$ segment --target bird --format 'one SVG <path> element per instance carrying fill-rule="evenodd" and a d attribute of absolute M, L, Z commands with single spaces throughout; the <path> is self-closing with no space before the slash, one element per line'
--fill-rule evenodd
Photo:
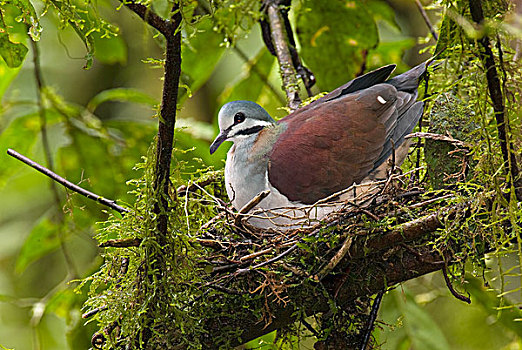
<path fill-rule="evenodd" d="M 353 185 L 374 181 L 386 176 L 386 170 L 392 157 L 398 166 L 404 160 L 408 147 L 405 136 L 411 133 L 423 114 L 424 101 L 417 101 L 419 84 L 432 60 L 428 60 L 399 75 L 389 78 L 397 65 L 392 64 L 382 67 L 358 77 L 341 86 L 324 96 L 296 110 L 278 121 L 274 120 L 260 105 L 250 101 L 233 101 L 222 106 L 218 114 L 219 134 L 210 146 L 210 154 L 214 153 L 224 141 L 232 141 L 233 145 L 228 152 L 224 171 L 226 189 L 233 206 L 238 210 L 249 204 L 255 196 L 268 190 L 268 195 L 256 205 L 258 213 L 253 213 L 247 221 L 255 227 L 285 229 L 303 227 L 319 222 L 342 205 L 342 200 L 328 206 L 328 199 Z M 401 149 L 401 156 L 396 154 Z"/>

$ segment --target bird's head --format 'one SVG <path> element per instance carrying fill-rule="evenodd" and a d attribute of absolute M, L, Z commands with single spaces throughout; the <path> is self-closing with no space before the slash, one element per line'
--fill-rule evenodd
<path fill-rule="evenodd" d="M 218 116 L 218 120 L 220 132 L 210 147 L 210 153 L 213 154 L 224 141 L 236 141 L 254 134 L 259 133 L 262 129 L 275 123 L 274 119 L 259 105 L 250 101 L 235 101 L 225 104 L 220 110 Z"/>

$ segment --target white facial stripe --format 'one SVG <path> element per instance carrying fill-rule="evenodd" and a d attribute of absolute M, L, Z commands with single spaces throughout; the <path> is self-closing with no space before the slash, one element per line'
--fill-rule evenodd
<path fill-rule="evenodd" d="M 382 104 L 386 104 L 387 102 L 382 96 L 378 95 L 377 98 L 378 102 L 380 102 Z"/>
<path fill-rule="evenodd" d="M 234 137 L 243 130 L 252 129 L 250 128 L 259 127 L 264 127 L 272 125 L 273 124 L 267 121 L 266 121 L 251 119 L 247 119 L 242 123 L 238 124 L 232 127 L 231 131 L 229 133 L 228 138 L 230 138 Z M 246 136 L 244 135 L 238 135 L 241 136 Z"/>

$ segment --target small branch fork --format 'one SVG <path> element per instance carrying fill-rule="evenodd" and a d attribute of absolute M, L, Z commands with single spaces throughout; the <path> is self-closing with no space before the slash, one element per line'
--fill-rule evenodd
<path fill-rule="evenodd" d="M 94 200 L 120 213 L 126 213 L 130 211 L 130 210 L 119 205 L 115 201 L 105 198 L 94 193 L 84 189 L 60 176 L 43 166 L 35 162 L 21 154 L 12 149 L 8 149 L 7 154 L 15 158 L 32 167 L 38 171 L 64 186 L 65 187 L 86 197 L 87 198 Z"/>
<path fill-rule="evenodd" d="M 270 52 L 277 57 L 281 72 L 283 83 L 283 87 L 287 95 L 288 107 L 293 111 L 299 108 L 301 101 L 299 94 L 299 88 L 296 74 L 296 70 L 299 75 L 302 79 L 309 96 L 312 96 L 310 89 L 315 83 L 315 79 L 312 73 L 306 68 L 302 64 L 298 56 L 291 26 L 288 17 L 288 10 L 281 8 L 284 6 L 288 7 L 291 1 L 265 0 L 263 5 L 266 11 L 268 21 L 264 19 L 260 20 L 261 27 L 265 44 Z"/>

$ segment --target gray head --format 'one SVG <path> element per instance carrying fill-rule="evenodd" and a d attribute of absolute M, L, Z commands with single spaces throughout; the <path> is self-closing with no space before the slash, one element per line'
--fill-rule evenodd
<path fill-rule="evenodd" d="M 214 153 L 221 144 L 226 140 L 235 141 L 260 132 L 265 127 L 274 124 L 275 120 L 259 105 L 250 101 L 234 101 L 226 104 L 220 109 L 218 116 L 218 120 L 220 132 L 210 147 L 210 154 Z"/>

